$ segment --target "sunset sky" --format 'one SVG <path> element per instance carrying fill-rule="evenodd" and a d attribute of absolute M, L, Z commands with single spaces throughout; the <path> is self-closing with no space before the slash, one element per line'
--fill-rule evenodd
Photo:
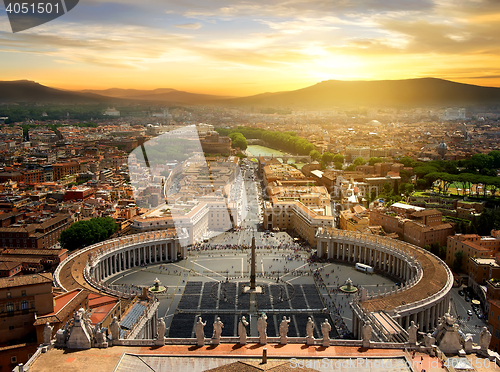
<path fill-rule="evenodd" d="M 195 92 L 238 96 L 302 88 L 324 80 L 369 80 L 437 77 L 467 83 L 500 87 L 500 0 L 257 0 L 248 1 L 198 0 L 80 0 L 79 4 L 66 15 L 36 28 L 13 34 L 4 8 L 0 11 L 0 80 L 30 79 L 52 87 L 74 89 L 136 88 L 140 89 L 171 88 Z"/>

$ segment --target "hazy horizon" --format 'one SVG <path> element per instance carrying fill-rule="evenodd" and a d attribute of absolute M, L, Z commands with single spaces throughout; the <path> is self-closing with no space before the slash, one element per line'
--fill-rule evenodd
<path fill-rule="evenodd" d="M 231 96 L 247 96 L 262 93 L 294 90 L 307 87 L 326 80 L 393 80 L 432 77 L 481 86 L 500 87 L 500 59 L 499 38 L 500 2 L 493 0 L 412 0 L 397 2 L 390 0 L 358 0 L 335 2 L 320 0 L 301 2 L 297 0 L 275 1 L 214 0 L 210 2 L 177 0 L 164 2 L 149 0 L 139 3 L 128 0 L 90 0 L 80 3 L 70 12 L 55 20 L 29 30 L 13 34 L 4 8 L 0 12 L 0 53 L 2 60 L 2 80 L 31 80 L 47 86 L 68 90 L 143 89 L 170 88 L 187 92 Z"/>

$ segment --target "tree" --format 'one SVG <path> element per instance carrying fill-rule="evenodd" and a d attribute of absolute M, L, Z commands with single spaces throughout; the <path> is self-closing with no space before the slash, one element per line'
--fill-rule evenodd
<path fill-rule="evenodd" d="M 393 194 L 398 195 L 399 195 L 399 184 L 398 180 L 395 180 L 393 191 Z"/>
<path fill-rule="evenodd" d="M 389 182 L 385 182 L 382 187 L 382 190 L 383 194 L 388 195 L 391 193 L 392 188 Z"/>
<path fill-rule="evenodd" d="M 329 152 L 324 152 L 321 157 L 322 162 L 327 165 L 329 165 L 334 159 L 334 157 L 335 155 Z"/>
<path fill-rule="evenodd" d="M 409 182 L 411 177 L 411 173 L 408 170 L 402 169 L 401 168 L 400 173 L 401 180 L 404 184 L 405 183 Z"/>
<path fill-rule="evenodd" d="M 321 155 L 317 150 L 313 150 L 309 153 L 309 157 L 310 155 L 312 161 L 317 161 L 321 159 Z"/>
<path fill-rule="evenodd" d="M 341 162 L 336 162 L 334 163 L 335 169 L 342 170 L 343 168 L 343 166 Z"/>
<path fill-rule="evenodd" d="M 460 250 L 456 252 L 455 253 L 455 259 L 453 262 L 453 270 L 456 272 L 460 271 L 462 267 L 463 253 L 464 252 Z"/>
<path fill-rule="evenodd" d="M 428 182 L 424 179 L 418 179 L 417 182 L 417 189 L 421 190 L 425 190 L 428 186 Z"/>
<path fill-rule="evenodd" d="M 231 138 L 232 142 L 232 147 L 234 148 L 238 148 L 242 150 L 247 150 L 245 149 L 249 146 L 248 145 L 246 138 L 240 133 L 232 133 L 228 136 Z"/>
<path fill-rule="evenodd" d="M 399 192 L 407 197 L 413 193 L 414 189 L 414 185 L 412 184 L 406 183 L 402 183 L 399 187 Z"/>
<path fill-rule="evenodd" d="M 372 166 L 377 163 L 379 163 L 383 162 L 383 159 L 379 157 L 370 157 L 368 161 L 369 165 Z"/>
<path fill-rule="evenodd" d="M 338 162 L 343 163 L 344 161 L 344 156 L 340 154 L 335 154 L 334 158 L 333 156 L 333 160 L 336 164 Z"/>
<path fill-rule="evenodd" d="M 361 157 L 356 157 L 358 158 L 354 159 L 353 164 L 356 166 L 364 165 L 367 162 Z"/>
<path fill-rule="evenodd" d="M 406 156 L 399 159 L 398 158 L 398 162 L 403 164 L 406 167 L 413 167 L 417 164 L 416 163 L 412 158 Z"/>
<path fill-rule="evenodd" d="M 94 244 L 107 239 L 119 228 L 114 219 L 110 217 L 105 217 L 103 218 L 94 218 L 87 220 L 76 222 L 67 229 L 61 232 L 59 240 L 62 247 L 71 251 L 78 248 Z"/>
<path fill-rule="evenodd" d="M 424 166 L 419 166 L 414 168 L 414 172 L 417 177 L 420 178 L 424 178 L 427 174 L 435 172 L 438 172 L 438 169 L 436 167 L 427 165 L 422 165 Z"/>

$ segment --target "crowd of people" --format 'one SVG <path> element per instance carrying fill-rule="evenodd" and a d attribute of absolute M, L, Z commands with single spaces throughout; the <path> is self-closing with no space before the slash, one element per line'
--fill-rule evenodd
<path fill-rule="evenodd" d="M 329 297 L 323 296 L 329 312 L 334 322 L 334 324 L 339 334 L 343 338 L 351 338 L 352 334 L 346 325 L 343 318 L 347 309 L 349 309 L 349 303 L 352 299 L 351 295 L 345 293 L 341 291 L 341 286 L 339 280 L 339 276 L 335 274 L 335 284 L 337 284 L 337 288 L 329 290 L 325 282 L 321 273 L 325 270 L 324 266 L 316 268 L 313 272 L 314 278 L 319 288 L 323 288 Z M 335 269 L 332 269 L 331 273 L 335 273 Z M 337 266 L 337 270 L 340 270 L 340 266 Z M 329 278 L 330 273 L 326 273 L 327 274 Z"/>

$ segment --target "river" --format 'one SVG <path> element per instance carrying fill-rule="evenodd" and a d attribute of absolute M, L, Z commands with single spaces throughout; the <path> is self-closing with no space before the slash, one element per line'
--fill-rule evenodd
<path fill-rule="evenodd" d="M 282 151 L 277 150 L 267 147 L 259 145 L 250 145 L 247 147 L 247 151 L 256 157 L 261 156 L 270 156 L 272 155 L 277 157 L 284 154 Z M 297 168 L 300 169 L 306 163 L 296 163 Z M 294 163 L 294 160 L 289 160 L 288 164 Z"/>

